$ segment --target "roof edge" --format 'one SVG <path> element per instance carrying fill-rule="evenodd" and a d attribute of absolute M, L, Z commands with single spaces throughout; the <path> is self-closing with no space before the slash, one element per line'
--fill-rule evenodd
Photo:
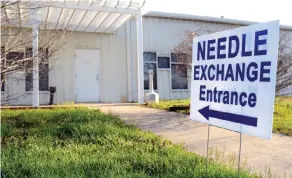
<path fill-rule="evenodd" d="M 212 17 L 206 16 L 193 15 L 189 14 L 174 13 L 155 11 L 149 11 L 143 16 L 154 17 L 161 17 L 177 19 L 194 20 L 204 21 L 221 23 L 230 24 L 246 25 L 250 25 L 255 24 L 260 22 L 258 22 L 246 21 L 233 19 L 223 18 Z M 291 30 L 292 32 L 292 26 L 285 25 L 281 25 L 280 28 L 280 29 L 285 30 Z"/>

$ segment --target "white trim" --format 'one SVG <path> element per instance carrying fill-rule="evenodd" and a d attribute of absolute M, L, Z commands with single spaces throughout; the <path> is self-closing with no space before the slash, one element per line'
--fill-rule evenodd
<path fill-rule="evenodd" d="M 151 90 L 148 89 L 143 91 L 145 92 L 146 93 L 147 93 Z M 158 93 L 160 91 L 157 89 L 155 90 L 154 88 L 154 92 Z"/>
<path fill-rule="evenodd" d="M 89 26 L 90 26 L 97 16 L 98 16 L 99 12 L 96 12 L 96 14 L 94 16 L 89 22 L 84 29 L 85 32 L 86 30 Z"/>
<path fill-rule="evenodd" d="M 85 4 L 79 0 L 75 1 L 63 0 L 65 1 L 55 1 L 53 0 L 48 3 L 47 10 L 38 12 L 41 17 L 40 19 L 34 19 L 33 14 L 27 18 L 22 18 L 21 10 L 18 3 L 13 7 L 14 5 L 8 8 L 3 9 L 6 16 L 7 22 L 1 25 L 15 27 L 32 28 L 33 24 L 36 23 L 42 24 L 38 29 L 52 29 L 56 30 L 60 24 L 59 24 L 61 20 L 66 20 L 66 26 L 60 26 L 60 28 L 65 29 L 71 31 L 94 32 L 109 33 L 115 33 L 123 24 L 134 16 L 141 15 L 140 11 L 141 11 L 145 1 L 141 0 L 128 1 L 129 3 L 125 5 L 124 1 L 120 0 L 110 1 L 88 1 L 89 3 Z M 102 27 L 103 31 L 98 28 L 94 31 L 91 30 L 97 26 L 92 24 L 94 20 L 102 21 L 99 27 L 103 26 L 103 22 L 107 22 L 106 26 Z M 87 17 L 89 11 L 97 13 L 93 15 L 93 18 L 89 21 L 84 21 Z M 52 13 L 57 13 L 56 9 L 61 9 L 59 14 L 54 14 L 57 16 L 48 21 L 48 19 Z M 13 9 L 17 7 L 18 13 L 18 19 L 14 20 L 14 15 L 17 15 L 17 13 L 14 13 Z M 99 12 L 103 12 L 108 15 L 104 18 L 104 16 L 100 17 L 98 16 Z M 64 15 L 64 10 L 69 10 L 73 12 L 69 15 Z M 36 3 L 32 3 L 31 7 L 39 5 Z M 79 17 L 78 18 L 75 23 L 75 17 Z M 116 4 L 111 3 L 116 1 Z M 119 14 L 116 17 L 115 14 Z M 13 23 L 9 22 L 13 20 Z M 109 20 L 112 23 L 108 23 Z"/>
<path fill-rule="evenodd" d="M 159 71 L 170 71 L 170 68 L 158 68 Z"/>
<path fill-rule="evenodd" d="M 32 33 L 33 38 L 32 45 L 32 51 L 34 59 L 33 62 L 33 87 L 32 102 L 32 106 L 35 107 L 39 107 L 39 62 L 38 51 L 39 43 L 38 45 L 39 39 L 39 31 L 38 33 L 39 23 L 34 22 L 36 23 L 33 24 Z M 39 11 L 35 10 L 33 16 L 34 16 L 37 21 L 38 19 L 38 12 Z"/>
<path fill-rule="evenodd" d="M 46 14 L 45 20 L 44 23 L 45 21 L 44 28 L 46 29 L 49 15 L 50 11 L 50 6 L 46 7 L 48 8 Z"/>
<path fill-rule="evenodd" d="M 73 21 L 73 16 L 75 16 L 76 10 L 77 9 L 74 9 L 71 14 L 69 19 L 68 20 L 66 27 L 65 25 L 65 29 L 66 29 L 70 26 L 72 21 Z M 47 21 L 46 22 L 47 24 Z"/>
<path fill-rule="evenodd" d="M 97 27 L 94 31 L 94 32 L 98 32 L 98 30 L 107 19 L 109 17 L 111 13 L 108 13 Z"/>
<path fill-rule="evenodd" d="M 189 92 L 189 90 L 187 89 L 171 89 L 171 92 Z"/>
<path fill-rule="evenodd" d="M 77 4 L 73 2 L 56 2 L 56 1 L 51 3 L 51 7 L 62 8 L 71 9 L 80 10 L 93 11 L 97 11 L 113 13 L 117 13 L 130 14 L 136 15 L 140 12 L 139 11 L 138 9 L 125 8 L 111 7 L 106 7 L 98 5 L 92 4 L 94 5 L 82 4 Z"/>
<path fill-rule="evenodd" d="M 137 40 L 137 65 L 138 83 L 138 103 L 140 104 L 144 104 L 144 68 L 143 51 L 144 53 L 143 46 L 143 31 L 142 20 L 142 16 L 143 15 L 139 14 L 136 16 Z"/>
<path fill-rule="evenodd" d="M 39 91 L 39 94 L 50 94 L 50 91 Z M 33 94 L 33 91 L 25 91 L 25 93 L 30 94 L 30 95 Z"/>
<path fill-rule="evenodd" d="M 132 67 L 132 63 L 131 46 L 131 39 L 130 41 L 131 34 L 131 30 L 130 23 L 126 24 L 126 42 L 126 49 L 127 73 L 127 88 L 128 102 L 132 102 L 133 100 L 133 86 L 132 81 L 133 79 L 132 74 L 133 76 Z"/>
<path fill-rule="evenodd" d="M 104 32 L 108 32 L 108 31 L 117 20 L 118 22 L 118 19 L 124 14 L 120 13 L 116 19 L 112 22 L 110 23 L 108 27 L 105 28 Z"/>
<path fill-rule="evenodd" d="M 73 31 L 76 31 L 85 17 L 87 15 L 88 11 L 85 11 L 82 17 Z"/>
<path fill-rule="evenodd" d="M 247 21 L 231 19 L 223 18 L 212 17 L 206 16 L 202 16 L 187 14 L 175 13 L 163 12 L 155 11 L 151 11 L 146 14 L 143 16 L 154 17 L 161 17 L 178 19 L 193 20 L 204 21 L 221 23 L 230 24 L 246 25 L 250 25 L 258 23 L 258 22 Z M 285 25 L 281 25 L 280 28 L 283 30 L 292 30 L 292 26 Z"/>
<path fill-rule="evenodd" d="M 20 9 L 19 3 L 17 3 L 17 7 L 19 18 L 19 26 L 22 27 L 22 21 Z"/>
<path fill-rule="evenodd" d="M 124 13 L 120 13 L 118 17 L 103 31 L 107 32 L 110 27 L 112 27 L 112 26 L 123 14 Z M 128 7 L 127 5 L 127 9 L 131 6 L 132 2 L 133 1 L 130 1 Z M 116 7 L 118 5 L 120 1 L 119 0 L 116 6 L 115 5 L 115 9 Z"/>
<path fill-rule="evenodd" d="M 60 14 L 59 14 L 57 22 L 55 26 L 55 30 L 56 29 L 58 25 L 63 12 L 63 8 L 61 8 Z"/>

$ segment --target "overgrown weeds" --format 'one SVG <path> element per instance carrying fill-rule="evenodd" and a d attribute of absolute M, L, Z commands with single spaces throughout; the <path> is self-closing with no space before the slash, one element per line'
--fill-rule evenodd
<path fill-rule="evenodd" d="M 81 108 L 66 108 L 68 109 L 36 110 L 1 111 L 2 121 L 1 135 L 2 141 L 2 154 L 1 177 L 177 177 L 237 177 L 237 171 L 226 164 L 214 161 L 209 164 L 208 172 L 206 172 L 204 158 L 195 154 L 188 152 L 180 145 L 176 145 L 152 133 L 143 131 L 132 125 L 128 125 L 115 116 L 104 114 L 98 111 Z M 240 177 L 257 177 L 248 172 L 243 171 Z"/>
<path fill-rule="evenodd" d="M 274 109 L 274 116 L 273 131 L 289 135 L 290 136 L 292 136 L 292 97 L 279 97 L 277 98 L 276 99 Z"/>
<path fill-rule="evenodd" d="M 233 152 L 229 151 L 226 149 L 219 149 L 216 147 L 213 147 L 209 148 L 209 161 L 211 162 L 223 164 L 230 168 L 237 169 L 238 169 L 238 153 Z M 271 167 L 270 167 L 266 165 L 264 170 L 258 172 L 258 174 L 260 178 L 288 178 L 285 171 L 283 174 L 277 174 L 273 173 Z M 246 173 L 251 173 L 251 168 L 247 163 L 248 158 L 245 156 L 241 155 L 240 170 Z"/>

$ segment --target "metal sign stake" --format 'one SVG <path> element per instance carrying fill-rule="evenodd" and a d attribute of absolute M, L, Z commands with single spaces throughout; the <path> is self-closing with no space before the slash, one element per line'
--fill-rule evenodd
<path fill-rule="evenodd" d="M 206 163 L 206 172 L 208 172 L 208 162 L 209 148 L 209 143 L 210 129 L 210 124 L 208 124 L 208 132 L 207 145 L 207 150 Z"/>
<path fill-rule="evenodd" d="M 239 152 L 238 165 L 238 177 L 240 177 L 240 168 L 241 156 L 241 152 L 242 138 L 242 134 L 240 131 L 240 141 Z"/>

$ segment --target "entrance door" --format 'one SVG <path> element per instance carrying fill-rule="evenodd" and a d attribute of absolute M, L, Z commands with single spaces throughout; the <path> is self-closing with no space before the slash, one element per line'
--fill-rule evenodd
<path fill-rule="evenodd" d="M 99 71 L 100 51 L 95 49 L 76 49 L 75 52 L 75 101 L 78 102 L 99 102 Z"/>

